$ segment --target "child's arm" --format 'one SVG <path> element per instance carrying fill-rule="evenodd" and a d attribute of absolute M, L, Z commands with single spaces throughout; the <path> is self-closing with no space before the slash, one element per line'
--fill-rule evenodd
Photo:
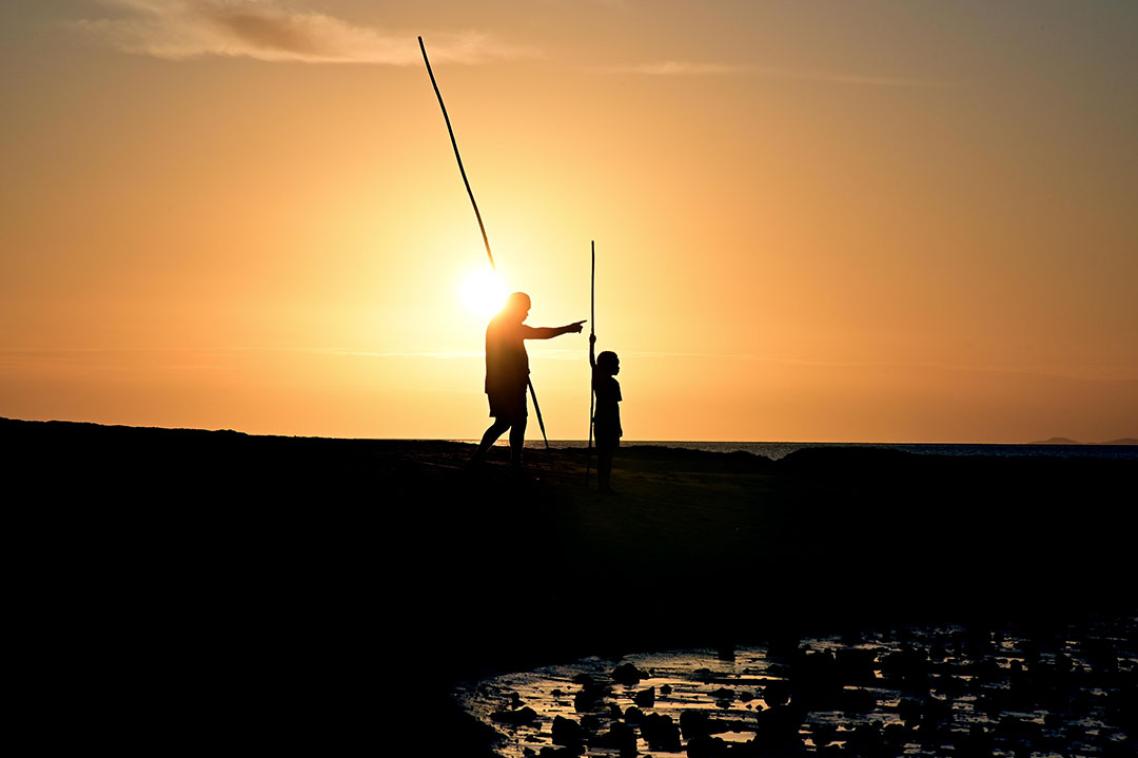
<path fill-rule="evenodd" d="M 589 338 L 589 360 L 591 368 L 596 369 L 595 348 L 596 337 L 595 334 L 591 334 Z"/>

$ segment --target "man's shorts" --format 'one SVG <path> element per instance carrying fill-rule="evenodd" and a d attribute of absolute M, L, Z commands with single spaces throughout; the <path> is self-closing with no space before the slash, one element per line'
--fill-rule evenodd
<path fill-rule="evenodd" d="M 522 386 L 520 390 L 514 391 L 488 393 L 488 398 L 490 410 L 489 415 L 501 421 L 516 421 L 526 418 L 528 414 L 527 408 L 526 387 Z"/>

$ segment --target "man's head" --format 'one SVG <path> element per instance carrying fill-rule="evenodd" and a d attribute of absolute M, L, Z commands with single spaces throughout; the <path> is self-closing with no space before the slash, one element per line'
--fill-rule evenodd
<path fill-rule="evenodd" d="M 503 317 L 511 321 L 523 322 L 527 316 L 531 306 L 531 302 L 530 298 L 526 293 L 520 292 L 513 292 L 508 297 L 506 303 L 501 312 Z"/>
<path fill-rule="evenodd" d="M 617 375 L 620 370 L 619 358 L 616 353 L 609 351 L 603 351 L 597 357 L 597 364 L 598 370 L 608 375 Z"/>

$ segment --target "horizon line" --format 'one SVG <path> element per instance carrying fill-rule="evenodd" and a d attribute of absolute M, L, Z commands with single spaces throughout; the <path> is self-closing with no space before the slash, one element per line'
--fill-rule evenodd
<path fill-rule="evenodd" d="M 1013 446 L 1037 446 L 1041 445 L 1060 446 L 1117 446 L 1121 440 L 1134 440 L 1138 445 L 1138 434 L 1133 437 L 1125 436 L 1103 441 L 1085 442 L 1072 439 L 1068 442 L 1051 442 L 1047 440 L 986 442 L 970 441 L 913 441 L 831 440 L 756 440 L 722 439 L 622 439 L 622 444 L 651 445 L 663 445 L 680 443 L 697 444 L 775 445 L 870 445 Z M 142 425 L 61 419 L 26 419 L 0 416 L 0 420 L 21 423 L 53 423 L 170 431 L 221 432 L 233 433 L 253 437 L 282 437 L 300 439 L 316 439 L 391 442 L 451 442 L 461 444 L 476 444 L 479 438 L 452 436 L 424 437 L 367 437 L 248 432 L 226 427 L 216 428 Z M 586 438 L 559 438 L 550 440 L 551 443 L 587 443 Z M 535 437 L 526 442 L 539 443 L 541 438 Z M 1048 439 L 1069 439 L 1056 436 Z"/>

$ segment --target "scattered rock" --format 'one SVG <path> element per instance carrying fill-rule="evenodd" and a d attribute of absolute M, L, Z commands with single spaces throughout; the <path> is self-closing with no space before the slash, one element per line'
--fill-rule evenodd
<path fill-rule="evenodd" d="M 688 758 L 722 758 L 727 755 L 729 748 L 728 743 L 721 739 L 704 735 L 688 739 L 687 752 Z"/>
<path fill-rule="evenodd" d="M 641 733 L 648 745 L 649 749 L 664 752 L 678 752 L 680 748 L 680 730 L 669 716 L 657 714 L 649 714 L 642 719 L 640 723 Z"/>
<path fill-rule="evenodd" d="M 777 659 L 782 658 L 788 659 L 797 654 L 800 643 L 800 637 L 797 633 L 788 631 L 782 631 L 772 636 L 768 642 L 768 655 L 773 658 Z"/>
<path fill-rule="evenodd" d="M 899 651 L 887 654 L 881 658 L 882 675 L 887 680 L 911 691 L 927 688 L 928 684 L 929 669 L 927 657 L 923 650 L 907 645 L 903 645 Z"/>
<path fill-rule="evenodd" d="M 589 734 L 595 734 L 600 728 L 602 724 L 602 720 L 600 716 L 596 714 L 587 714 L 582 716 L 581 721 L 582 728 Z"/>
<path fill-rule="evenodd" d="M 628 686 L 635 686 L 639 681 L 648 677 L 647 673 L 637 669 L 635 665 L 631 663 L 624 663 L 617 666 L 613 671 L 611 675 L 614 682 Z"/>
<path fill-rule="evenodd" d="M 955 741 L 956 754 L 962 758 L 980 758 L 991 756 L 993 751 L 993 742 L 990 736 L 980 724 L 974 724 L 967 735 L 959 735 Z"/>
<path fill-rule="evenodd" d="M 882 756 L 886 754 L 885 743 L 881 732 L 875 723 L 858 725 L 847 737 L 846 742 L 847 751 L 862 756 Z"/>
<path fill-rule="evenodd" d="M 585 741 L 585 733 L 579 722 L 560 716 L 556 716 L 552 724 L 552 740 L 555 745 L 568 746 L 579 746 Z"/>
<path fill-rule="evenodd" d="M 841 690 L 843 683 L 835 656 L 831 652 L 806 650 L 801 652 L 792 660 L 790 682 L 794 698 L 805 708 L 820 707 L 834 702 Z"/>
<path fill-rule="evenodd" d="M 877 697 L 873 692 L 861 688 L 857 689 L 843 689 L 840 700 L 841 709 L 847 713 L 869 713 L 876 709 L 877 705 Z"/>
<path fill-rule="evenodd" d="M 498 711 L 491 714 L 491 719 L 496 722 L 513 726 L 517 726 L 531 723 L 537 719 L 537 713 L 529 706 L 516 710 Z"/>
<path fill-rule="evenodd" d="M 811 724 L 811 734 L 813 742 L 818 748 L 826 745 L 833 741 L 837 730 L 833 723 L 819 723 Z"/>
<path fill-rule="evenodd" d="M 538 754 L 539 758 L 575 758 L 580 754 L 576 749 L 567 747 L 561 747 L 555 748 L 546 746 L 541 748 Z"/>
<path fill-rule="evenodd" d="M 762 693 L 762 698 L 768 707 L 773 707 L 784 705 L 789 701 L 791 693 L 791 688 L 788 682 L 784 680 L 770 680 L 763 686 Z"/>
<path fill-rule="evenodd" d="M 590 680 L 574 697 L 574 707 L 577 712 L 584 712 L 596 710 L 603 705 L 603 698 L 609 694 L 609 688 L 595 683 Z"/>
<path fill-rule="evenodd" d="M 799 731 L 803 720 L 801 711 L 797 707 L 783 705 L 769 709 L 758 714 L 758 734 L 755 741 L 757 749 L 762 753 L 770 755 L 783 755 L 802 750 L 803 744 Z"/>
<path fill-rule="evenodd" d="M 634 697 L 634 702 L 639 706 L 646 708 L 650 708 L 654 706 L 655 700 L 655 687 L 650 687 L 637 693 Z"/>
<path fill-rule="evenodd" d="M 875 681 L 876 651 L 872 649 L 860 648 L 845 648 L 837 651 L 836 658 L 838 675 L 847 683 L 870 683 Z"/>
<path fill-rule="evenodd" d="M 637 755 L 637 741 L 636 730 L 627 724 L 616 722 L 611 725 L 609 732 L 593 738 L 589 741 L 590 747 L 618 750 L 622 758 L 626 758 Z"/>
<path fill-rule="evenodd" d="M 800 646 L 782 660 L 769 660 L 762 674 L 769 677 L 755 690 L 717 669 L 688 670 L 688 680 L 724 708 L 741 702 L 735 717 L 704 706 L 676 717 L 652 712 L 658 698 L 673 696 L 675 684 L 636 688 L 653 675 L 624 662 L 611 669 L 611 681 L 580 674 L 573 679 L 581 689 L 572 697 L 578 720 L 552 715 L 552 747 L 538 749 L 551 735 L 535 728 L 543 721 L 530 705 L 551 698 L 482 686 L 477 691 L 495 711 L 489 718 L 497 724 L 531 729 L 511 733 L 526 758 L 576 758 L 588 749 L 629 758 L 635 757 L 638 744 L 658 754 L 686 753 L 697 758 L 772 758 L 803 754 L 805 735 L 818 755 L 847 758 L 884 758 L 915 752 L 941 754 L 948 749 L 957 758 L 979 758 L 993 755 L 1090 754 L 1111 758 L 1133 755 L 1138 699 L 1138 670 L 1133 663 L 1138 623 L 1131 621 L 1122 629 L 1079 629 L 1074 625 L 1011 633 L 899 627 L 890 636 L 879 633 L 850 636 L 845 649 L 826 639 L 813 648 Z M 723 732 L 740 733 L 755 730 L 751 742 L 721 739 Z M 550 691 L 564 710 L 570 692 Z M 847 714 L 840 725 L 832 719 L 835 710 Z M 803 719 L 811 713 L 816 720 L 801 730 Z M 883 713 L 895 723 L 880 723 Z"/>
<path fill-rule="evenodd" d="M 703 711 L 686 710 L 681 713 L 679 720 L 679 725 L 684 738 L 690 742 L 694 738 L 709 736 L 711 733 L 711 721 L 709 715 Z"/>

